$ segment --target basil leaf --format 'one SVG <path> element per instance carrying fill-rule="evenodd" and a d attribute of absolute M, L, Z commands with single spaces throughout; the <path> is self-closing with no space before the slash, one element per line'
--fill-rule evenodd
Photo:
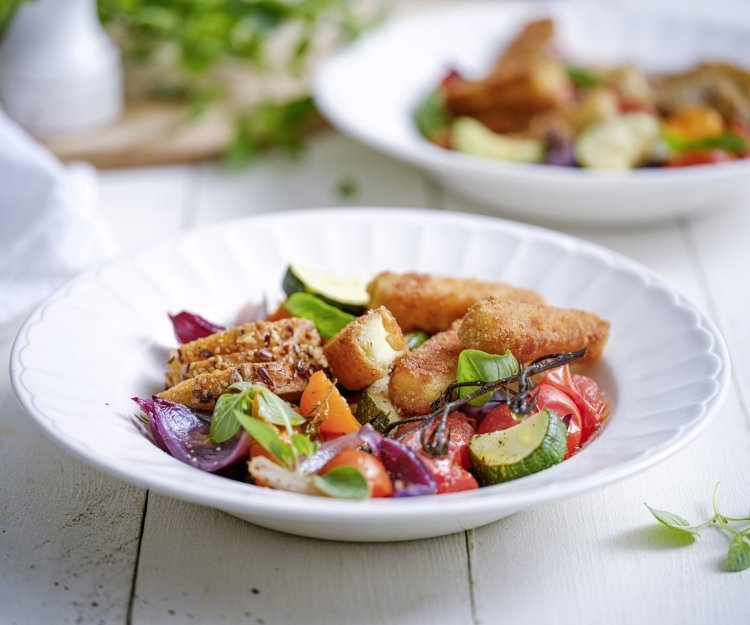
<path fill-rule="evenodd" d="M 599 77 L 595 74 L 587 70 L 580 68 L 569 66 L 565 69 L 569 78 L 575 87 L 586 89 L 596 87 L 601 82 Z"/>
<path fill-rule="evenodd" d="M 648 504 L 644 504 L 656 519 L 662 524 L 669 528 L 683 533 L 687 533 L 694 536 L 700 534 L 688 521 L 676 514 L 666 511 L 651 508 Z"/>
<path fill-rule="evenodd" d="M 727 559 L 727 570 L 734 572 L 738 572 L 750 568 L 750 543 L 748 537 L 742 534 L 735 535 L 730 544 Z"/>
<path fill-rule="evenodd" d="M 356 467 L 350 466 L 338 466 L 323 475 L 317 475 L 313 476 L 314 485 L 320 490 L 331 497 L 345 499 L 363 499 L 370 496 L 370 492 L 369 487 L 362 473 Z"/>
<path fill-rule="evenodd" d="M 426 97 L 424 101 L 419 105 L 414 114 L 414 120 L 421 134 L 428 139 L 436 133 L 446 129 L 450 126 L 451 120 L 451 116 L 446 107 L 444 97 L 441 88 L 439 87 Z"/>
<path fill-rule="evenodd" d="M 247 415 L 238 411 L 234 415 L 238 422 L 252 437 L 255 441 L 284 465 L 288 467 L 292 465 L 292 452 L 288 445 L 282 441 L 275 429 L 259 419 Z"/>
<path fill-rule="evenodd" d="M 747 147 L 747 141 L 742 137 L 733 133 L 727 133 L 713 137 L 697 140 L 683 140 L 665 133 L 663 138 L 668 147 L 673 151 L 678 152 L 689 152 L 702 151 L 717 148 L 733 153 L 738 153 L 744 151 Z"/>
<path fill-rule="evenodd" d="M 317 444 L 314 442 L 307 436 L 296 433 L 292 435 L 291 439 L 293 447 L 303 456 L 308 457 L 312 457 L 315 453 L 317 449 Z"/>
<path fill-rule="evenodd" d="M 306 419 L 297 413 L 289 404 L 267 389 L 263 388 L 258 390 L 257 397 L 258 408 L 257 412 L 259 417 L 270 423 L 283 427 L 290 431 L 293 426 L 300 425 L 306 423 Z"/>
<path fill-rule="evenodd" d="M 429 334 L 423 331 L 416 331 L 408 333 L 404 336 L 408 349 L 411 351 L 415 349 L 425 342 L 429 338 Z"/>
<path fill-rule="evenodd" d="M 228 387 L 228 391 L 238 390 L 240 392 L 226 392 L 219 396 L 215 405 L 210 426 L 210 438 L 217 443 L 225 442 L 234 436 L 240 428 L 240 424 L 235 417 L 235 412 L 245 413 L 249 411 L 252 400 L 257 389 L 262 388 L 247 382 L 239 382 Z"/>
<path fill-rule="evenodd" d="M 311 294 L 303 292 L 297 292 L 289 296 L 283 305 L 286 310 L 294 316 L 308 319 L 314 322 L 320 335 L 325 339 L 329 339 L 336 335 L 349 323 L 356 318 L 352 315 L 342 311 Z"/>
<path fill-rule="evenodd" d="M 519 370 L 519 363 L 510 351 L 506 350 L 504 355 L 489 354 L 479 350 L 467 349 L 460 353 L 457 367 L 456 380 L 460 382 L 481 381 L 487 382 L 496 381 L 516 374 Z M 493 394 L 489 392 L 469 402 L 471 406 L 480 407 L 487 403 Z M 459 396 L 464 397 L 476 391 L 478 387 L 465 386 L 459 388 Z"/>

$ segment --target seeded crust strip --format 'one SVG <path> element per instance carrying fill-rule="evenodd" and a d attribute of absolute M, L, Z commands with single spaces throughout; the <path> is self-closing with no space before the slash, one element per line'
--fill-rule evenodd
<path fill-rule="evenodd" d="M 305 388 L 310 376 L 317 369 L 305 366 L 300 367 L 288 362 L 270 362 L 266 363 L 244 363 L 233 369 L 216 371 L 199 375 L 195 377 L 181 382 L 175 386 L 158 394 L 161 398 L 200 410 L 213 410 L 217 397 L 226 391 L 231 384 L 241 381 L 246 381 L 263 385 L 285 400 L 297 402 Z"/>
<path fill-rule="evenodd" d="M 431 333 L 447 330 L 455 320 L 463 317 L 470 306 L 488 296 L 494 296 L 498 299 L 510 299 L 543 304 L 542 296 L 532 291 L 503 284 L 470 279 L 447 278 L 417 273 L 396 274 L 389 272 L 383 272 L 376 276 L 367 287 L 370 295 L 369 309 L 384 306 L 392 313 L 404 333 L 420 329 Z"/>
<path fill-rule="evenodd" d="M 320 337 L 312 321 L 298 318 L 289 318 L 276 321 L 258 321 L 225 330 L 183 345 L 172 352 L 168 365 L 167 380 L 181 380 L 181 370 L 186 364 L 207 360 L 216 356 L 222 356 L 242 351 L 258 350 L 275 347 L 284 344 L 297 344 L 301 346 L 321 346 Z"/>
<path fill-rule="evenodd" d="M 166 380 L 168 389 L 184 380 L 190 379 L 202 374 L 220 370 L 231 370 L 245 363 L 284 362 L 288 362 L 295 365 L 299 362 L 307 366 L 311 366 L 317 369 L 324 368 L 326 363 L 322 348 L 318 345 L 302 345 L 291 341 L 282 344 L 254 350 L 244 350 L 224 355 L 219 355 L 203 360 L 187 363 L 178 368 L 172 367 L 168 370 Z"/>
<path fill-rule="evenodd" d="M 426 414 L 430 412 L 432 402 L 439 398 L 444 389 L 455 380 L 458 358 L 464 347 L 458 336 L 457 329 L 460 322 L 456 322 L 450 329 L 434 335 L 416 349 L 400 359 L 392 372 L 389 385 L 389 395 L 392 402 L 396 407 L 410 414 Z"/>
<path fill-rule="evenodd" d="M 526 362 L 547 354 L 587 348 L 585 360 L 592 361 L 600 357 L 609 336 L 610 324 L 593 313 L 583 311 L 509 301 L 500 301 L 489 298 L 470 307 L 457 333 L 466 347 L 500 355 L 509 349 L 519 361 Z"/>

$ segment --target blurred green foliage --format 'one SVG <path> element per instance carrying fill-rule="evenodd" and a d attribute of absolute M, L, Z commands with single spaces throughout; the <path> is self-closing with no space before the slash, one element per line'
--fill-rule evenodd
<path fill-rule="evenodd" d="M 98 0 L 99 13 L 103 23 L 114 32 L 127 57 L 146 60 L 166 44 L 176 50 L 178 65 L 167 83 L 154 85 L 151 96 L 188 102 L 191 118 L 200 115 L 208 104 L 224 97 L 220 85 L 210 79 L 210 70 L 223 61 L 230 59 L 247 62 L 248 66 L 260 71 L 269 69 L 268 46 L 274 35 L 284 28 L 289 28 L 294 36 L 286 63 L 286 71 L 300 75 L 309 55 L 315 33 L 322 27 L 332 29 L 340 41 L 351 40 L 382 18 L 382 13 L 364 16 L 357 10 L 358 0 Z M 252 158 L 262 149 L 274 146 L 295 150 L 301 146 L 302 134 L 317 114 L 312 99 L 306 97 L 283 103 L 266 103 L 251 111 L 242 111 L 237 114 L 236 135 L 226 157 L 230 163 L 239 164 Z M 18 5 L 27 0 L 0 0 L 0 34 L 9 21 Z"/>

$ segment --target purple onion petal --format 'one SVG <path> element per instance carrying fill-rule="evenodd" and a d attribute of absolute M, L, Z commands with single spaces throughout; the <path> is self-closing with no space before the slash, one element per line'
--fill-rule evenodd
<path fill-rule="evenodd" d="M 263 298 L 260 302 L 247 302 L 239 311 L 235 319 L 235 325 L 240 325 L 247 323 L 263 320 L 268 316 L 268 302 L 265 294 Z"/>
<path fill-rule="evenodd" d="M 134 397 L 132 399 L 139 407 L 143 413 L 147 416 L 148 422 L 148 429 L 151 435 L 153 442 L 162 450 L 167 451 L 167 448 L 159 433 L 155 423 L 155 413 L 154 400 Z"/>
<path fill-rule="evenodd" d="M 377 432 L 370 426 L 366 425 L 358 432 L 361 439 L 374 451 L 385 467 L 393 481 L 394 497 L 402 497 L 433 494 L 437 492 L 437 485 L 435 479 L 426 466 L 416 453 L 395 439 L 384 437 Z"/>
<path fill-rule="evenodd" d="M 310 474 L 316 473 L 321 469 L 334 457 L 343 451 L 350 449 L 355 449 L 361 446 L 363 442 L 359 435 L 361 430 L 350 433 L 327 442 L 321 445 L 313 456 L 309 458 L 305 458 L 300 464 L 300 470 L 304 473 Z"/>
<path fill-rule="evenodd" d="M 155 396 L 151 401 L 153 406 L 153 418 L 158 434 L 168 453 L 180 461 L 205 471 L 216 472 L 227 468 L 247 459 L 251 438 L 244 430 L 228 441 L 219 444 L 211 441 L 209 433 L 211 427 L 200 416 L 186 406 L 165 400 Z"/>
<path fill-rule="evenodd" d="M 210 335 L 225 330 L 224 326 L 218 325 L 211 322 L 199 315 L 185 311 L 183 311 L 175 315 L 168 315 L 172 322 L 175 336 L 181 344 L 187 343 Z"/>

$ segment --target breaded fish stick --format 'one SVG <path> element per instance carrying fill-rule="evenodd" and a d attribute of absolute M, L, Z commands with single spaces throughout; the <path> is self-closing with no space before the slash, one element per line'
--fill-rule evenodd
<path fill-rule="evenodd" d="M 455 380 L 458 358 L 464 347 L 457 334 L 457 322 L 452 328 L 434 335 L 412 352 L 401 358 L 392 372 L 389 385 L 389 395 L 392 403 L 398 408 L 409 414 L 426 414 L 430 412 L 430 406 L 441 394 L 445 388 Z"/>
<path fill-rule="evenodd" d="M 231 328 L 185 344 L 172 352 L 168 365 L 168 379 L 177 379 L 185 364 L 209 359 L 215 356 L 225 355 L 241 351 L 269 348 L 288 343 L 291 345 L 296 344 L 301 347 L 309 345 L 315 347 L 321 344 L 320 337 L 312 321 L 298 318 L 289 318 L 276 321 L 258 321 Z"/>
<path fill-rule="evenodd" d="M 326 344 L 323 349 L 332 373 L 343 386 L 350 390 L 360 390 L 388 374 L 394 362 L 405 354 L 408 350 L 402 331 L 391 313 L 384 307 L 378 307 L 355 319 L 330 340 Z"/>
<path fill-rule="evenodd" d="M 263 385 L 284 399 L 294 401 L 298 400 L 306 386 L 310 376 L 315 370 L 311 368 L 298 367 L 288 362 L 269 362 L 267 363 L 244 363 L 233 369 L 217 370 L 211 373 L 205 373 L 181 382 L 175 386 L 158 394 L 161 398 L 185 405 L 191 408 L 201 410 L 213 410 L 218 396 L 225 392 L 228 387 L 235 382 L 246 381 Z"/>
<path fill-rule="evenodd" d="M 544 355 L 557 352 L 572 351 L 585 347 L 587 351 L 585 359 L 589 361 L 599 358 L 608 339 L 610 324 L 593 313 L 578 310 L 557 308 L 514 301 L 501 301 L 489 298 L 471 306 L 458 330 L 458 335 L 465 347 L 501 355 L 508 348 L 520 362 L 527 362 Z"/>
<path fill-rule="evenodd" d="M 369 308 L 384 306 L 392 312 L 403 332 L 422 330 L 431 333 L 446 330 L 451 326 L 452 322 L 462 317 L 471 305 L 488 296 L 493 296 L 499 299 L 509 299 L 537 303 L 543 303 L 543 298 L 537 293 L 503 284 L 470 279 L 446 278 L 416 273 L 396 274 L 389 272 L 383 272 L 375 277 L 368 286 L 370 297 Z"/>

